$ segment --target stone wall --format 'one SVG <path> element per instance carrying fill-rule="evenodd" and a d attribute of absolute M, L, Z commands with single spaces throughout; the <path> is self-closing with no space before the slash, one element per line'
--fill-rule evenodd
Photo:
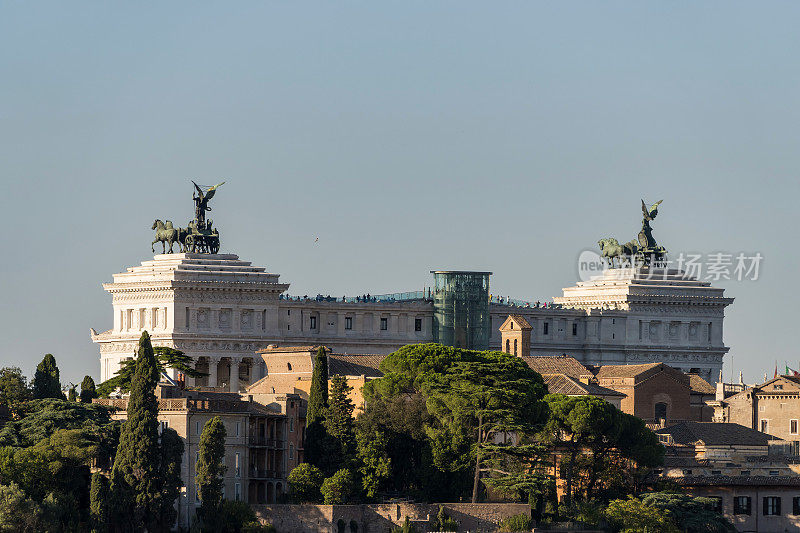
<path fill-rule="evenodd" d="M 506 517 L 530 512 L 530 505 L 513 503 L 483 503 L 479 504 L 457 503 L 429 504 L 398 503 L 398 504 L 353 505 L 256 505 L 252 506 L 261 521 L 274 525 L 279 533 L 374 533 L 386 533 L 393 527 L 402 524 L 407 516 L 420 533 L 427 531 L 428 521 L 437 515 L 440 505 L 445 508 L 446 513 L 458 522 L 462 531 L 479 532 L 493 532 L 497 530 L 499 522 Z"/>

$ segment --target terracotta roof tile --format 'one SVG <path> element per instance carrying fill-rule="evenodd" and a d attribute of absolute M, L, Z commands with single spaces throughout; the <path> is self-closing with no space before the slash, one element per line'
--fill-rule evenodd
<path fill-rule="evenodd" d="M 692 391 L 704 394 L 715 394 L 717 389 L 713 386 L 704 379 L 696 374 L 690 373 L 686 375 L 688 375 L 690 379 L 690 387 Z"/>
<path fill-rule="evenodd" d="M 521 356 L 528 366 L 540 374 L 563 374 L 575 378 L 579 378 L 583 375 L 592 375 L 589 370 L 573 357 L 565 355 L 559 356 Z"/>
<path fill-rule="evenodd" d="M 622 365 L 606 365 L 600 366 L 596 374 L 598 378 L 619 377 L 634 377 L 663 363 L 650 363 L 648 364 Z"/>
<path fill-rule="evenodd" d="M 307 352 L 316 352 L 320 346 L 319 345 L 307 346 L 289 346 L 271 345 L 266 348 L 258 351 L 255 353 L 262 353 L 266 354 L 273 353 L 284 353 Z M 329 353 L 330 349 L 326 347 L 326 349 Z"/>
<path fill-rule="evenodd" d="M 690 444 L 701 442 L 708 446 L 723 445 L 767 446 L 769 440 L 777 440 L 775 437 L 735 423 L 698 422 L 686 421 L 654 431 L 660 435 L 671 435 L 673 440 L 677 444 Z"/>
<path fill-rule="evenodd" d="M 360 376 L 362 375 L 375 378 L 382 377 L 383 373 L 379 369 L 380 364 L 386 355 L 365 354 L 355 355 L 349 355 L 333 354 L 329 356 L 329 375 Z"/>
<path fill-rule="evenodd" d="M 561 374 L 545 374 L 543 377 L 545 383 L 548 387 L 548 392 L 552 394 L 561 394 L 569 396 L 583 395 L 600 396 L 609 396 L 624 397 L 625 394 L 591 383 L 584 383 L 575 378 Z"/>

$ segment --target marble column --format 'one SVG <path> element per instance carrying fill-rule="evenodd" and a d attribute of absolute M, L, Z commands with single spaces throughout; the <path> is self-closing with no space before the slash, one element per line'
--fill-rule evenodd
<path fill-rule="evenodd" d="M 235 393 L 239 393 L 239 370 L 240 360 L 232 358 L 230 359 L 229 386 L 229 391 Z"/>
<path fill-rule="evenodd" d="M 208 374 L 209 372 L 208 381 L 208 387 L 217 387 L 218 362 L 213 359 L 209 359 L 209 367 Z"/>

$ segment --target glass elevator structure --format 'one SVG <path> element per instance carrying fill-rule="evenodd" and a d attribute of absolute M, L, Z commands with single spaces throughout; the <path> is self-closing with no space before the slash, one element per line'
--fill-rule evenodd
<path fill-rule="evenodd" d="M 434 276 L 433 300 L 434 304 L 433 333 L 435 342 L 454 347 L 475 350 L 487 350 L 489 346 L 490 329 L 491 325 L 489 310 L 489 278 L 492 272 L 452 271 L 430 271 Z"/>

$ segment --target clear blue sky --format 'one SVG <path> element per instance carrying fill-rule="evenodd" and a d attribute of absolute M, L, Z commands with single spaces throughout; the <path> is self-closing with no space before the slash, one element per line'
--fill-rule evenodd
<path fill-rule="evenodd" d="M 654 225 L 656 237 L 672 251 L 761 252 L 764 258 L 760 281 L 720 283 L 737 302 L 728 310 L 725 334 L 735 369 L 751 381 L 784 360 L 797 367 L 797 220 L 800 121 L 799 4 L 792 2 L 244 2 L 19 2 L 0 3 L 0 139 L 2 287 L 0 365 L 20 365 L 28 375 L 47 351 L 56 354 L 65 383 L 99 373 L 99 354 L 87 335 L 90 327 L 106 330 L 112 322 L 110 297 L 100 286 L 114 273 L 148 258 L 153 218 L 187 221 L 192 213 L 190 178 L 206 184 L 228 180 L 214 200 L 213 217 L 223 234 L 223 248 L 282 275 L 293 294 L 386 292 L 417 289 L 430 282 L 429 269 L 490 269 L 493 292 L 544 301 L 575 282 L 577 254 L 604 236 L 632 239 L 640 227 L 639 199 L 665 199 Z"/>

